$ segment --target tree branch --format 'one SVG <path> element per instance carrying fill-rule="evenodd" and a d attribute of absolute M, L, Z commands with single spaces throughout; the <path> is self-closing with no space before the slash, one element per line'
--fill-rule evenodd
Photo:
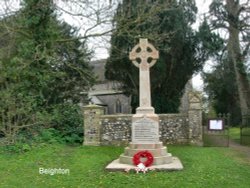
<path fill-rule="evenodd" d="M 33 126 L 38 124 L 43 122 L 37 122 L 35 123 L 25 125 L 17 126 L 12 126 L 12 128 L 19 129 L 20 129 Z"/>
<path fill-rule="evenodd" d="M 56 42 L 62 43 L 64 42 L 68 42 L 78 40 L 85 39 L 89 38 L 98 37 L 104 36 L 112 33 L 113 29 L 111 29 L 106 31 L 105 31 L 101 33 L 97 33 L 89 34 L 84 36 L 74 37 L 76 38 L 61 39 L 56 40 Z"/>
<path fill-rule="evenodd" d="M 246 57 L 249 52 L 250 46 L 250 42 L 249 42 L 244 49 L 242 54 L 243 58 Z"/>

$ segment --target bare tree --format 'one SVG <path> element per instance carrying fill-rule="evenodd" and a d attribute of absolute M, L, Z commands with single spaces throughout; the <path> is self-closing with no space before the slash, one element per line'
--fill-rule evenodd
<path fill-rule="evenodd" d="M 115 11 L 118 1 L 106 0 L 53 0 L 53 5 L 58 18 L 67 22 L 71 25 L 78 30 L 78 36 L 76 40 L 82 39 L 92 46 L 94 49 L 99 48 L 107 48 L 112 30 L 112 23 L 113 15 Z M 17 13 L 23 6 L 24 0 L 2 0 L 0 3 L 0 19 L 8 17 Z M 73 39 L 58 39 L 58 42 L 70 42 L 67 40 L 75 40 Z M 16 32 L 18 28 L 11 28 L 8 26 L 9 31 Z M 4 22 L 0 23 L 3 27 Z M 4 27 L 8 27 L 5 24 Z"/>

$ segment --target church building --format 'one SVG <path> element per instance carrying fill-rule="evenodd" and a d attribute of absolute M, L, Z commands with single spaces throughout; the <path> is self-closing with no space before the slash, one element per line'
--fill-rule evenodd
<path fill-rule="evenodd" d="M 119 83 L 115 81 L 112 81 L 105 79 L 105 69 L 106 59 L 101 59 L 103 60 L 92 61 L 91 64 L 92 68 L 93 66 L 93 71 L 97 78 L 97 82 L 91 89 L 88 93 L 88 96 L 91 103 L 105 107 L 105 114 L 120 114 L 118 113 L 130 114 L 131 112 L 131 107 L 130 105 L 131 101 L 131 97 L 129 96 L 124 95 L 124 93 L 120 90 L 119 89 Z"/>
<path fill-rule="evenodd" d="M 99 105 L 105 107 L 105 114 L 121 114 L 119 113 L 127 114 L 131 114 L 132 110 L 131 105 L 130 107 L 131 101 L 131 97 L 124 94 L 123 91 L 119 90 L 120 83 L 116 81 L 112 81 L 105 79 L 105 69 L 106 59 L 102 59 L 100 60 L 92 61 L 90 65 L 93 69 L 94 74 L 97 78 L 97 82 L 96 83 L 91 89 L 88 93 L 89 102 L 93 104 Z M 179 111 L 183 113 L 187 112 L 188 104 L 188 92 L 190 92 L 193 90 L 192 86 L 192 82 L 191 80 L 186 83 L 185 91 L 181 100 L 181 106 L 179 107 Z"/>

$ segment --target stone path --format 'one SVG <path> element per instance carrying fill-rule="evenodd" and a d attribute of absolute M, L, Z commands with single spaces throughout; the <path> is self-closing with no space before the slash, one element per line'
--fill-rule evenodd
<path fill-rule="evenodd" d="M 247 160 L 244 162 L 250 163 L 250 146 L 244 146 L 239 144 L 232 140 L 230 140 L 229 144 L 229 148 L 230 148 L 237 152 L 237 153 L 245 158 L 244 160 Z"/>

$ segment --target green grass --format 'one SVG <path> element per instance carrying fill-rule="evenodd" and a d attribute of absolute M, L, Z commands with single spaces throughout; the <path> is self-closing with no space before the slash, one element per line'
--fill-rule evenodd
<path fill-rule="evenodd" d="M 229 129 L 229 135 L 230 139 L 234 140 L 235 142 L 240 143 L 240 128 L 238 127 L 233 127 Z"/>
<path fill-rule="evenodd" d="M 240 128 L 238 127 L 232 127 L 231 129 L 230 127 L 229 135 L 231 139 L 238 143 L 243 142 L 240 144 L 245 145 L 246 145 L 250 146 L 250 128 L 248 127 L 243 128 L 242 131 L 242 139 L 240 135 L 241 134 L 240 132 Z"/>
<path fill-rule="evenodd" d="M 241 135 L 241 144 L 250 146 L 250 127 L 245 128 L 247 127 L 243 128 L 242 130 Z"/>
<path fill-rule="evenodd" d="M 114 188 L 133 187 L 152 187 L 159 188 L 163 187 L 180 188 L 213 188 L 217 187 L 222 188 L 248 188 L 250 184 L 250 164 L 240 162 L 238 154 L 233 151 L 229 148 L 223 148 L 184 146 L 168 146 L 169 152 L 180 158 L 184 166 L 184 170 L 171 172 L 150 172 L 146 174 L 140 174 L 120 172 L 109 172 L 105 171 L 105 166 L 114 159 L 118 158 L 125 148 L 121 147 L 73 147 L 62 145 L 51 145 L 41 148 L 35 148 L 31 151 L 21 154 L 9 154 L 5 152 L 0 152 L 0 188 L 8 187 L 13 188 L 17 187 L 34 188 L 44 187 L 49 188 L 63 187 L 67 188 L 70 187 L 74 188 L 79 187 L 87 188 L 100 187 Z M 40 167 L 47 168 L 62 168 L 71 170 L 69 175 L 40 175 L 38 171 Z"/>

